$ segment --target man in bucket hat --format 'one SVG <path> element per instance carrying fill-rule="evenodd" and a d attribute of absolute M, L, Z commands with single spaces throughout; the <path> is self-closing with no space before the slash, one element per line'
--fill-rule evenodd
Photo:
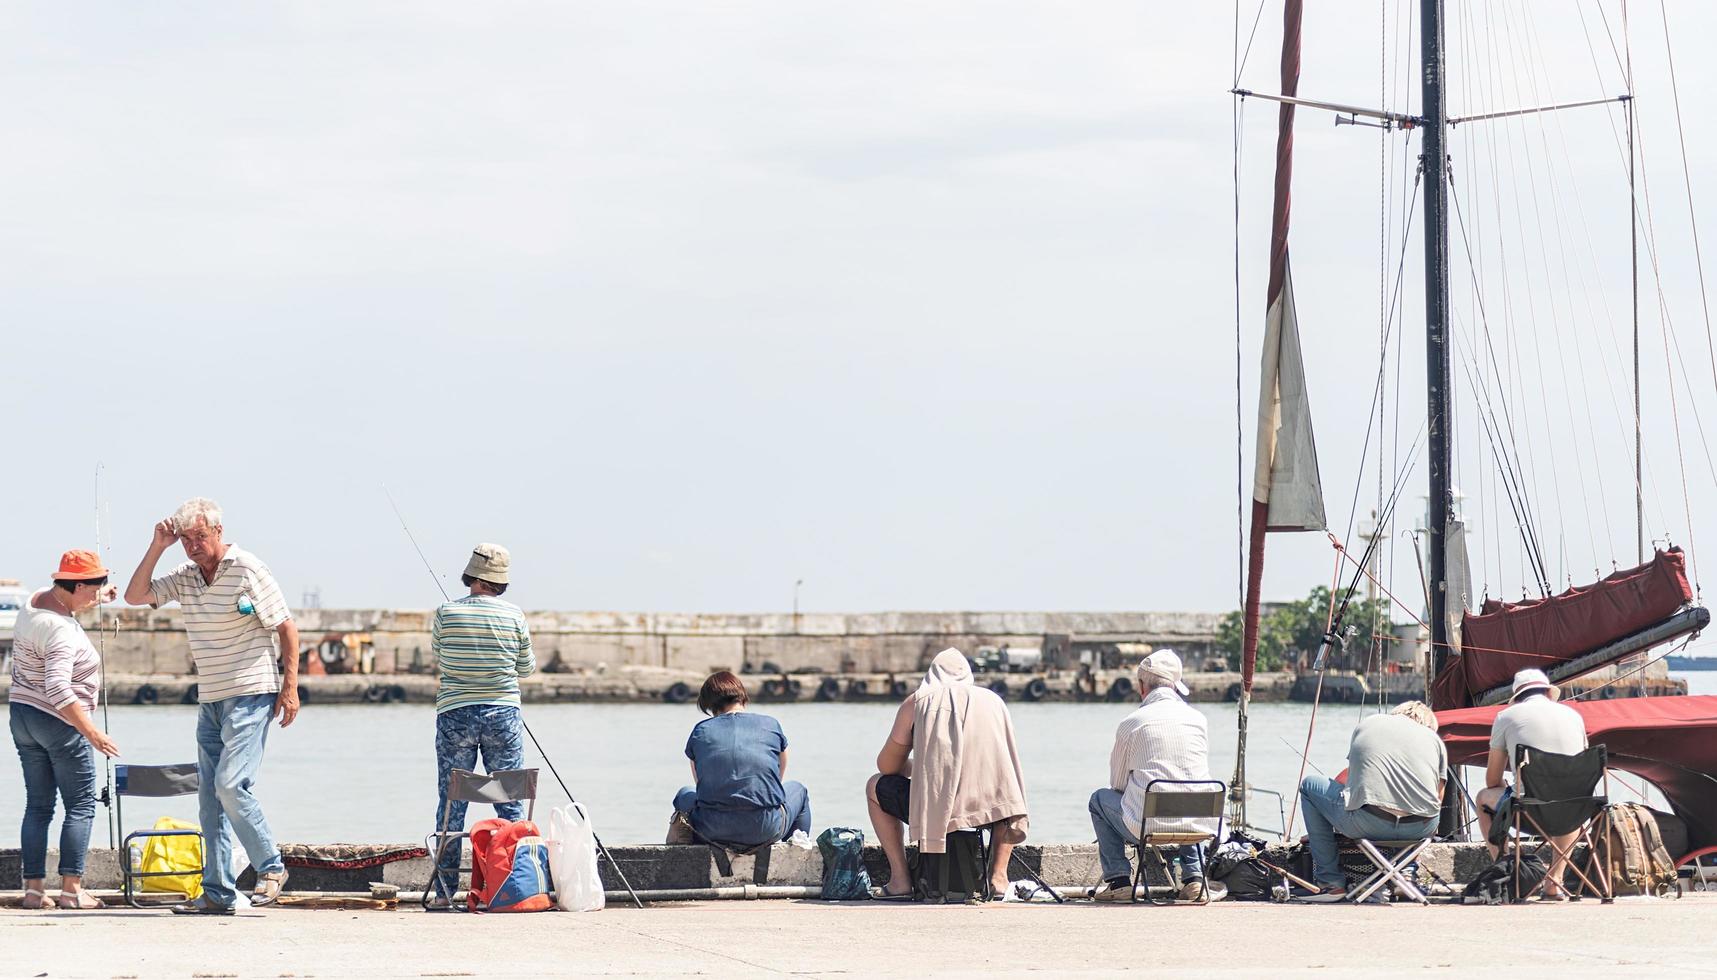
<path fill-rule="evenodd" d="M 1104 883 L 1092 896 L 1099 902 L 1132 900 L 1132 868 L 1125 848 L 1140 836 L 1146 787 L 1153 779 L 1208 780 L 1208 726 L 1205 717 L 1184 700 L 1190 691 L 1182 681 L 1182 662 L 1174 650 L 1162 649 L 1149 654 L 1136 668 L 1137 688 L 1143 702 L 1119 723 L 1110 757 L 1111 784 L 1092 793 L 1088 807 L 1097 838 Z M 1188 844 L 1178 850 L 1183 886 L 1177 898 L 1188 901 L 1221 898 L 1217 888 L 1207 892 L 1200 847 Z M 1152 826 L 1153 832 L 1210 830 L 1201 824 L 1184 828 Z"/>
<path fill-rule="evenodd" d="M 216 502 L 199 496 L 183 503 L 173 516 L 156 523 L 151 543 L 124 591 L 127 603 L 155 607 L 178 601 L 197 674 L 198 718 L 199 819 L 207 847 L 202 897 L 173 909 L 178 913 L 231 915 L 237 901 L 231 858 L 233 836 L 241 842 L 258 876 L 249 902 L 256 907 L 275 903 L 288 877 L 284 863 L 254 790 L 272 717 L 284 728 L 294 721 L 300 708 L 297 684 L 300 637 L 278 584 L 261 559 L 223 540 L 222 512 Z M 181 543 L 189 560 L 162 577 L 150 579 L 162 555 L 175 542 Z"/>
<path fill-rule="evenodd" d="M 500 598 L 509 587 L 510 553 L 498 544 L 482 543 L 473 550 L 461 579 L 470 594 L 439 606 L 432 621 L 431 638 L 439 673 L 435 746 L 438 771 L 438 802 L 434 823 L 447 834 L 464 828 L 466 803 L 454 800 L 449 811 L 447 794 L 452 769 L 477 770 L 479 754 L 486 772 L 522 768 L 523 740 L 519 679 L 534 672 L 536 665 L 528 626 L 521 608 Z M 457 885 L 460 849 L 451 845 L 437 855 L 431 910 L 446 910 Z M 523 819 L 522 803 L 496 804 L 497 816 L 510 820 Z"/>
<path fill-rule="evenodd" d="M 1519 745 L 1555 754 L 1575 755 L 1589 746 L 1582 716 L 1572 708 L 1559 702 L 1559 692 L 1542 670 L 1528 668 L 1518 672 L 1513 679 L 1510 706 L 1499 712 L 1493 721 L 1486 772 L 1486 785 L 1476 797 L 1481 832 L 1490 844 L 1492 856 L 1498 856 L 1506 831 L 1508 808 L 1513 788 L 1506 783 L 1505 773 L 1511 772 Z M 1561 883 L 1565 861 L 1558 856 L 1548 871 L 1546 898 L 1562 898 Z M 1566 852 L 1576 834 L 1555 838 L 1561 854 Z"/>

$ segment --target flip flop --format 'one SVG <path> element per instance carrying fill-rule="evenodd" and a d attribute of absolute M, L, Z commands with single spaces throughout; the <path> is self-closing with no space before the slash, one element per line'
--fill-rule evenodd
<path fill-rule="evenodd" d="M 872 891 L 872 899 L 876 901 L 889 902 L 913 902 L 916 897 L 913 891 L 898 894 L 889 892 L 881 886 Z"/>

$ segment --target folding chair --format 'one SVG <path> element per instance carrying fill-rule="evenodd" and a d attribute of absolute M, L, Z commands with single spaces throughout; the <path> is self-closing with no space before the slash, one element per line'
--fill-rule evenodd
<path fill-rule="evenodd" d="M 1175 864 L 1164 856 L 1158 848 L 1203 844 L 1207 841 L 1220 839 L 1227 794 L 1227 784 L 1216 780 L 1187 780 L 1153 779 L 1146 784 L 1140 835 L 1133 843 L 1139 853 L 1139 863 L 1133 881 L 1133 901 L 1138 902 L 1142 887 L 1145 900 L 1153 904 L 1173 905 L 1183 884 Z M 1166 821 L 1183 828 L 1190 828 L 1191 821 L 1213 819 L 1217 822 L 1212 830 L 1186 829 L 1152 832 L 1152 821 Z M 1150 884 L 1148 871 L 1153 861 L 1161 869 L 1166 885 L 1154 886 Z M 1216 787 L 1210 790 L 1157 789 L 1172 786 L 1199 786 Z M 1209 904 L 1208 878 L 1203 896 L 1196 904 Z M 1169 895 L 1166 901 L 1157 900 L 1152 893 L 1164 891 Z"/>
<path fill-rule="evenodd" d="M 1431 837 L 1410 840 L 1374 840 L 1359 838 L 1351 839 L 1370 863 L 1371 872 L 1358 887 L 1348 891 L 1347 900 L 1356 903 L 1364 903 L 1377 891 L 1392 882 L 1407 899 L 1429 905 L 1429 899 L 1407 872 L 1431 841 Z"/>
<path fill-rule="evenodd" d="M 463 863 L 463 847 L 470 834 L 462 828 L 456 831 L 448 829 L 452 804 L 456 802 L 498 804 L 517 802 L 527 802 L 526 820 L 534 819 L 538 769 L 505 770 L 482 774 L 454 768 L 450 773 L 445 806 L 436 831 L 426 836 L 425 849 L 431 854 L 431 877 L 423 892 L 422 904 L 426 911 L 431 907 L 437 882 L 445 882 L 445 876 L 453 876 L 446 892 L 450 908 L 461 908 L 455 899 L 461 877 L 470 874 L 472 869 Z M 454 869 L 441 869 L 441 860 L 449 847 L 459 848 L 460 862 Z"/>
<path fill-rule="evenodd" d="M 1574 847 L 1584 842 L 1588 853 L 1595 853 L 1591 830 L 1593 821 L 1602 817 L 1608 804 L 1607 795 L 1597 795 L 1598 784 L 1607 776 L 1607 748 L 1598 744 L 1574 755 L 1561 755 L 1522 745 L 1517 748 L 1515 764 L 1515 792 L 1507 808 L 1509 843 L 1517 891 L 1526 827 L 1541 841 L 1532 848 L 1534 855 L 1546 844 L 1605 905 L 1614 901 L 1605 870 L 1594 863 L 1596 882 L 1571 858 Z M 1565 850 L 1549 838 L 1578 832 L 1575 841 Z M 1533 891 L 1542 890 L 1549 881 L 1548 877 Z"/>
<path fill-rule="evenodd" d="M 197 763 L 182 763 L 163 766 L 150 766 L 123 764 L 115 766 L 115 818 L 118 826 L 124 828 L 123 801 L 126 796 L 160 798 L 197 794 L 200 787 Z M 133 868 L 130 856 L 133 842 L 139 840 L 183 836 L 203 837 L 199 830 L 150 828 L 131 832 L 124 837 L 119 855 L 124 899 L 132 908 L 147 908 L 137 898 L 140 880 L 146 878 L 194 875 L 201 879 L 205 862 L 200 859 L 196 867 L 148 872 Z"/>

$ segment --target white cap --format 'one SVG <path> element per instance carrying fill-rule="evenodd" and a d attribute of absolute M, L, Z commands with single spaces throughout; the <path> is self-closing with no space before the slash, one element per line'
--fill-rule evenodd
<path fill-rule="evenodd" d="M 1180 658 L 1172 649 L 1165 648 L 1153 652 L 1140 661 L 1136 672 L 1140 689 L 1147 689 L 1172 685 L 1178 694 L 1184 697 L 1189 695 L 1189 690 L 1182 680 L 1183 667 Z"/>
<path fill-rule="evenodd" d="M 1522 695 L 1536 690 L 1549 691 L 1552 686 L 1545 672 L 1538 669 L 1529 668 L 1518 671 L 1515 675 L 1512 684 L 1511 701 L 1518 700 Z"/>

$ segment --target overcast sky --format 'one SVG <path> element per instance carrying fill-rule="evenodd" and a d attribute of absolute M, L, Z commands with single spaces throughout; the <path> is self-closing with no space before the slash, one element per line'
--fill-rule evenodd
<path fill-rule="evenodd" d="M 345 3 L 5 4 L 0 15 L 0 305 L 7 353 L 0 399 L 15 445 L 1 490 L 0 574 L 42 583 L 60 551 L 96 541 L 98 464 L 102 543 L 118 573 L 129 574 L 158 519 L 191 494 L 224 504 L 229 538 L 263 556 L 294 601 L 315 587 L 327 606 L 426 606 L 439 597 L 382 493 L 392 489 L 436 570 L 453 581 L 471 544 L 489 539 L 514 550 L 517 601 L 534 609 L 784 611 L 800 578 L 804 609 L 1231 609 L 1237 602 L 1232 85 L 1234 12 L 1228 5 L 1111 3 Z M 1523 125 L 1460 127 L 1450 145 L 1479 261 L 1455 249 L 1457 283 L 1483 280 L 1492 341 L 1518 385 L 1509 403 L 1554 578 L 1633 559 L 1626 190 L 1613 108 L 1586 108 Z M 1347 536 L 1356 479 L 1363 513 L 1377 502 L 1377 438 L 1365 443 L 1388 268 L 1392 278 L 1416 138 L 1332 125 L 1328 114 L 1301 112 L 1292 245 L 1330 523 Z M 1657 8 L 1636 3 L 1632 30 L 1657 251 L 1685 371 L 1670 404 L 1650 261 L 1645 262 L 1647 532 L 1697 544 L 1717 491 L 1699 428 L 1717 430 L 1717 408 Z M 1522 4 L 1451 5 L 1452 112 L 1617 95 L 1617 4 L 1583 4 L 1529 24 Z M 1303 96 L 1418 108 L 1395 3 L 1309 6 Z M 1255 100 L 1245 106 L 1240 247 L 1246 435 L 1255 411 L 1275 110 Z M 1495 595 L 1517 593 L 1527 577 L 1469 383 L 1461 380 L 1460 477 L 1474 510 L 1476 574 Z M 1421 251 L 1406 251 L 1401 384 L 1389 359 L 1384 468 L 1404 465 L 1423 411 Z M 1717 67 L 1690 41 L 1679 52 L 1696 212 L 1711 225 L 1713 142 L 1700 122 Z M 1286 599 L 1330 578 L 1332 550 L 1319 535 L 1273 539 L 1266 595 Z M 1267 5 L 1241 82 L 1274 92 L 1281 9 Z M 1679 38 L 1710 38 L 1714 14 L 1688 1 L 1667 10 Z M 1390 582 L 1416 595 L 1409 540 L 1396 533 Z M 1467 287 L 1456 289 L 1460 327 L 1475 339 L 1482 314 Z M 1423 467 L 1408 477 L 1399 532 L 1422 508 Z"/>

